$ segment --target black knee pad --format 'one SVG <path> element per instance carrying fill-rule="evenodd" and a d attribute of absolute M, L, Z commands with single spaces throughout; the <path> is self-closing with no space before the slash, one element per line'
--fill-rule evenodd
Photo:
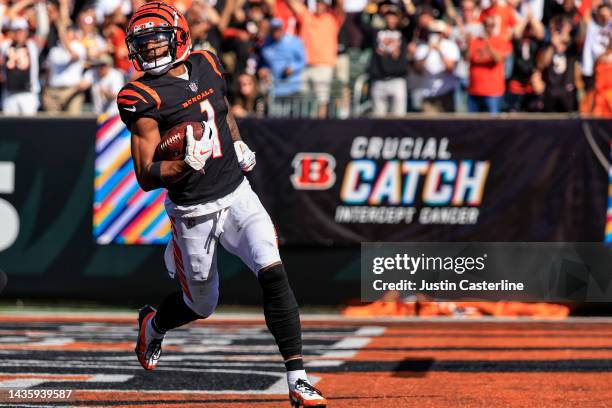
<path fill-rule="evenodd" d="M 267 326 L 274 337 L 282 355 L 286 359 L 292 356 L 301 355 L 302 349 L 301 329 L 298 305 L 292 290 L 289 284 L 286 273 L 282 264 L 271 267 L 259 272 L 258 277 L 263 293 L 264 313 Z"/>
<path fill-rule="evenodd" d="M 259 282 L 263 285 L 263 283 L 275 282 L 284 280 L 288 280 L 286 272 L 282 263 L 277 264 L 264 268 L 258 272 L 258 278 Z"/>

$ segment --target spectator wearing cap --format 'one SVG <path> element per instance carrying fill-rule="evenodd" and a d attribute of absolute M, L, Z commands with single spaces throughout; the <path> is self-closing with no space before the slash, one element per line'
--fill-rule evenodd
<path fill-rule="evenodd" d="M 494 16 L 489 16 L 484 21 L 484 32 L 482 36 L 470 39 L 468 50 L 468 59 L 470 63 L 470 76 L 468 92 L 468 112 L 479 112 L 500 113 L 501 103 L 505 90 L 504 59 L 512 51 L 510 45 L 505 37 L 495 34 L 496 24 Z"/>
<path fill-rule="evenodd" d="M 44 45 L 45 40 L 48 34 L 49 27 L 48 24 L 47 7 L 44 1 L 36 0 L 20 0 L 18 1 L 13 1 L 7 12 L 8 19 L 25 19 L 28 23 L 29 27 L 36 31 L 31 33 L 30 38 L 35 41 L 39 51 Z M 0 11 L 0 17 L 3 15 Z"/>
<path fill-rule="evenodd" d="M 456 43 L 447 38 L 451 30 L 442 20 L 436 20 L 429 24 L 426 41 L 421 40 L 417 44 L 414 56 L 414 69 L 420 76 L 420 87 L 423 97 L 422 108 L 424 113 L 454 112 L 454 94 L 456 83 L 454 72 L 456 66 L 460 58 L 460 50 Z"/>
<path fill-rule="evenodd" d="M 12 115 L 34 115 L 38 111 L 40 90 L 38 61 L 39 51 L 34 40 L 29 37 L 29 27 L 27 21 L 23 19 L 15 19 L 10 22 L 8 39 L 0 45 L 0 63 L 3 94 L 2 109 L 5 114 Z"/>
<path fill-rule="evenodd" d="M 118 108 L 116 102 L 116 96 L 125 83 L 124 76 L 121 71 L 113 68 L 114 60 L 109 54 L 103 54 L 96 60 L 92 61 L 92 68 L 86 72 L 81 83 L 81 91 L 90 90 L 93 107 L 93 111 L 99 115 L 105 114 L 110 116 L 119 114 Z"/>
<path fill-rule="evenodd" d="M 370 94 L 373 106 L 373 114 L 377 116 L 384 116 L 390 113 L 394 115 L 405 115 L 407 108 L 407 89 L 406 76 L 408 72 L 408 54 L 407 50 L 409 35 L 408 26 L 400 8 L 394 3 L 386 2 L 379 6 L 370 23 L 364 23 L 362 29 L 372 48 L 372 55 L 368 72 L 370 77 L 371 85 Z M 378 16 L 382 16 L 383 20 L 382 27 L 374 28 L 375 21 Z"/>
<path fill-rule="evenodd" d="M 71 114 L 81 114 L 84 96 L 80 89 L 80 84 L 82 80 L 86 55 L 86 49 L 77 38 L 78 27 L 74 26 L 67 26 L 63 21 L 57 25 L 60 42 L 50 50 L 46 63 L 48 67 L 48 77 L 43 96 L 44 110 L 50 112 L 67 112 Z"/>
<path fill-rule="evenodd" d="M 261 50 L 262 62 L 263 66 L 260 70 L 259 74 L 265 81 L 267 76 L 270 76 L 272 81 L 272 93 L 275 99 L 282 103 L 284 99 L 297 97 L 302 89 L 302 76 L 306 61 L 304 46 L 300 38 L 290 35 L 284 34 L 281 20 L 276 18 L 271 20 L 270 25 L 270 34 L 267 39 Z"/>
<path fill-rule="evenodd" d="M 325 117 L 327 113 L 332 81 L 337 60 L 338 48 L 338 35 L 344 19 L 344 0 L 336 0 L 332 7 L 332 0 L 316 0 L 314 12 L 310 11 L 301 0 L 289 0 L 289 5 L 296 14 L 300 27 L 300 35 L 306 51 L 307 67 L 304 72 L 304 81 L 305 91 L 314 92 L 319 106 L 318 117 Z"/>

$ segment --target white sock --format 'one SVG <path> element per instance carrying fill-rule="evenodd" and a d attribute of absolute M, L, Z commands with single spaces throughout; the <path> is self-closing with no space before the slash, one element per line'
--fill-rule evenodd
<path fill-rule="evenodd" d="M 158 333 L 153 327 L 152 324 L 153 318 L 152 318 L 148 321 L 146 329 L 146 335 L 151 337 L 155 339 L 163 339 L 165 334 Z"/>
<path fill-rule="evenodd" d="M 287 371 L 287 380 L 290 391 L 294 389 L 295 382 L 299 379 L 301 379 L 307 382 L 309 382 L 307 375 L 305 370 L 295 370 L 291 371 Z"/>

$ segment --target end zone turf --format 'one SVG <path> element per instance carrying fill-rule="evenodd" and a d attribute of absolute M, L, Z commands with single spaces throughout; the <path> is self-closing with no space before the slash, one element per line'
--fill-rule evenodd
<path fill-rule="evenodd" d="M 309 373 L 329 398 L 332 407 L 489 407 L 506 405 L 532 407 L 606 406 L 612 398 L 608 385 L 612 382 L 612 320 L 572 319 L 564 322 L 415 320 L 384 319 L 376 320 L 351 320 L 328 316 L 304 316 L 304 349 Z M 74 389 L 74 399 L 68 404 L 82 406 L 144 407 L 287 407 L 288 403 L 282 361 L 260 315 L 223 315 L 173 331 L 164 342 L 164 353 L 156 370 L 149 373 L 140 367 L 133 353 L 136 331 L 135 314 L 65 314 L 29 315 L 4 313 L 0 315 L 0 385 L 3 389 L 25 387 L 36 389 Z M 4 394 L 0 406 L 15 406 Z"/>

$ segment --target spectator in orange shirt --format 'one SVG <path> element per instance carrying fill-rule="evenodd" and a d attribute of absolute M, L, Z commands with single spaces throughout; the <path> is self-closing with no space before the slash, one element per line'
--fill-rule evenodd
<path fill-rule="evenodd" d="M 274 17 L 279 18 L 283 22 L 283 26 L 285 34 L 298 36 L 297 24 L 297 20 L 294 13 L 290 7 L 289 8 L 288 0 L 267 0 L 269 1 L 273 1 L 273 13 Z"/>
<path fill-rule="evenodd" d="M 111 7 L 107 7 L 104 11 L 103 34 L 107 41 L 107 49 L 112 55 L 114 59 L 114 65 L 126 75 L 131 70 L 132 66 L 128 58 L 128 50 L 125 42 L 126 36 L 125 31 L 125 27 L 127 23 L 127 18 L 123 12 L 121 2 L 114 9 Z"/>
<path fill-rule="evenodd" d="M 484 23 L 485 20 L 489 17 L 493 17 L 494 25 L 494 34 L 500 36 L 504 39 L 510 42 L 512 38 L 512 33 L 515 26 L 518 22 L 516 9 L 504 2 L 499 2 L 499 0 L 491 0 L 491 4 L 490 7 L 482 11 L 479 18 L 480 22 Z"/>
<path fill-rule="evenodd" d="M 595 66 L 595 97 L 593 114 L 599 116 L 612 117 L 612 39 L 609 40 L 606 50 L 598 59 Z"/>
<path fill-rule="evenodd" d="M 484 36 L 471 38 L 469 42 L 468 53 L 468 59 L 470 63 L 470 78 L 468 92 L 468 112 L 480 112 L 499 113 L 502 99 L 505 92 L 504 59 L 512 50 L 511 45 L 506 38 L 494 34 L 496 26 L 494 15 L 484 19 Z"/>
<path fill-rule="evenodd" d="M 296 14 L 300 28 L 300 35 L 305 47 L 308 66 L 304 72 L 305 91 L 314 91 L 319 106 L 318 117 L 325 117 L 327 113 L 327 104 L 329 103 L 331 83 L 338 53 L 338 35 L 344 19 L 343 0 L 336 0 L 334 7 L 332 8 L 331 0 L 316 0 L 316 12 L 312 12 L 299 0 L 289 0 L 289 5 Z"/>
<path fill-rule="evenodd" d="M 506 46 L 512 48 L 512 42 L 513 32 L 520 19 L 519 18 L 516 9 L 512 6 L 512 2 L 508 0 L 490 0 L 490 6 L 482 11 L 479 17 L 480 22 L 484 23 L 484 22 L 487 17 L 494 17 L 495 25 L 494 35 L 499 36 L 508 42 Z M 511 56 L 505 60 L 504 71 L 505 78 L 508 79 L 512 72 L 512 66 L 513 62 Z"/>

